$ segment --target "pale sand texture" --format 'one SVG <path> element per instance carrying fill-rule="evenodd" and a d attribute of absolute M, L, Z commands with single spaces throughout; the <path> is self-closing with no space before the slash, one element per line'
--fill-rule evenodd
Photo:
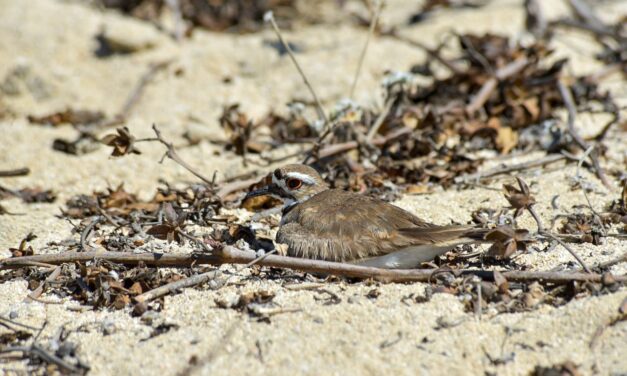
<path fill-rule="evenodd" d="M 334 283 L 327 287 L 343 299 L 339 305 L 324 305 L 313 291 L 288 291 L 277 281 L 246 282 L 217 289 L 188 290 L 166 299 L 165 307 L 153 325 L 168 321 L 181 327 L 142 343 L 153 329 L 124 310 L 76 313 L 65 309 L 77 303 L 69 300 L 62 305 L 21 304 L 28 291 L 23 281 L 0 284 L 0 315 L 16 312 L 18 321 L 35 325 L 48 321 L 43 342 L 64 324 L 68 330 L 84 326 L 85 331 L 71 333 L 69 340 L 79 345 L 79 354 L 91 367 L 90 375 L 180 373 L 194 354 L 201 363 L 195 374 L 482 374 L 493 371 L 500 375 L 526 374 L 537 365 L 551 365 L 572 359 L 585 374 L 627 373 L 627 323 L 623 322 L 606 329 L 592 350 L 587 345 L 599 326 L 612 320 L 627 293 L 624 288 L 610 295 L 575 300 L 557 309 L 545 306 L 526 313 L 496 315 L 487 313 L 480 322 L 452 295 L 437 294 L 427 304 L 401 303 L 403 297 L 424 292 L 425 284 L 376 286 L 381 294 L 376 300 L 366 296 L 375 285 Z M 286 103 L 294 98 L 309 100 L 309 95 L 288 58 L 280 56 L 262 42 L 276 39 L 270 30 L 243 36 L 196 31 L 192 39 L 179 45 L 147 24 L 125 18 L 113 12 L 101 12 L 76 1 L 34 0 L 0 0 L 0 81 L 17 66 L 26 66 L 47 85 L 51 98 L 37 101 L 29 92 L 0 98 L 16 115 L 16 119 L 0 122 L 0 169 L 31 167 L 29 177 L 3 179 L 0 183 L 10 188 L 37 186 L 54 189 L 60 196 L 55 204 L 26 205 L 14 199 L 1 202 L 7 208 L 24 216 L 0 216 L 0 257 L 9 256 L 7 248 L 16 246 L 30 230 L 39 236 L 32 244 L 38 250 L 48 243 L 71 237 L 71 225 L 55 216 L 68 197 L 124 183 L 127 190 L 148 198 L 153 194 L 160 178 L 175 183 L 195 181 L 193 176 L 169 161 L 157 164 L 163 150 L 156 145 L 140 145 L 143 155 L 110 160 L 107 148 L 76 158 L 51 150 L 53 138 L 75 136 L 70 128 L 54 129 L 27 124 L 24 116 L 45 114 L 68 107 L 103 110 L 113 115 L 150 63 L 174 58 L 172 65 L 152 82 L 127 124 L 137 137 L 151 136 L 150 124 L 158 123 L 167 137 L 182 143 L 181 134 L 190 129 L 222 137 L 217 120 L 224 105 L 238 102 L 249 115 L 261 116 L 272 108 L 284 112 Z M 331 24 L 298 26 L 288 37 L 306 48 L 298 57 L 328 109 L 347 94 L 366 32 L 345 21 L 349 16 L 335 14 Z M 480 11 L 448 11 L 402 32 L 433 47 L 449 30 L 504 33 L 524 38 L 521 1 L 496 1 Z M 440 191 L 427 195 L 405 197 L 396 203 L 435 223 L 468 222 L 473 209 L 508 205 L 501 193 L 479 189 Z M 384 70 L 406 70 L 425 56 L 421 51 L 390 39 L 372 40 L 355 100 L 368 106 L 381 103 L 380 83 Z M 573 212 L 573 206 L 586 204 L 581 190 L 572 191 L 568 184 L 577 171 L 574 165 L 563 169 L 557 165 L 539 174 L 525 174 L 539 203 L 538 209 L 546 224 L 556 213 Z M 300 312 L 276 315 L 269 324 L 257 322 L 246 314 L 216 308 L 215 298 L 234 297 L 241 291 L 269 290 L 276 293 L 275 302 L 285 308 L 301 308 Z M 585 33 L 563 32 L 556 38 L 557 58 L 569 55 L 573 60 L 568 69 L 579 74 L 595 72 L 601 67 L 592 57 L 597 47 Z M 239 159 L 205 142 L 179 152 L 190 163 L 209 175 L 216 170 L 229 177 L 245 171 Z M 133 39 L 157 45 L 139 53 L 100 60 L 94 57 L 95 35 L 103 25 L 120 33 L 133 32 Z M 537 245 L 517 260 L 535 271 L 573 263 L 571 255 L 559 246 L 549 252 L 538 252 L 547 245 Z M 627 242 L 609 238 L 603 246 L 572 245 L 590 266 L 627 252 Z M 604 166 L 625 169 L 627 136 L 616 129 L 608 136 L 609 159 Z M 412 1 L 389 1 L 382 22 L 401 24 L 417 6 Z M 609 193 L 591 173 L 581 172 L 594 189 L 588 196 L 598 211 L 619 195 L 617 190 Z M 592 134 L 605 124 L 606 117 L 579 116 L 582 135 Z M 600 6 L 602 16 L 612 21 L 627 11 L 626 3 L 615 1 Z M 605 83 L 625 105 L 625 82 L 615 75 Z M 550 18 L 567 11 L 560 1 L 544 2 Z M 514 359 L 502 365 L 491 365 L 483 349 L 495 359 L 515 353 Z M 170 252 L 189 252 L 191 247 L 156 245 Z M 460 325 L 436 331 L 437 318 Z M 519 223 L 533 231 L 533 221 L 525 214 Z M 554 212 L 549 201 L 557 194 L 560 208 Z M 539 154 L 504 161 L 510 163 L 536 158 Z M 2 365 L 12 369 L 24 369 L 24 363 Z M 627 273 L 624 263 L 612 269 L 617 273 Z M 346 7 L 364 12 L 358 2 Z M 221 82 L 226 75 L 233 79 L 229 85 Z M 495 187 L 512 178 L 497 180 Z M 173 75 L 180 67 L 183 75 Z"/>

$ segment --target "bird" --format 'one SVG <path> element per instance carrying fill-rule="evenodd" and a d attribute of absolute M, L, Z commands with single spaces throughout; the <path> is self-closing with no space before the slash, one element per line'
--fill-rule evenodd
<path fill-rule="evenodd" d="M 248 193 L 245 198 L 269 195 L 284 201 L 279 229 L 275 237 L 276 242 L 287 245 L 287 256 L 355 264 L 365 266 L 393 269 L 411 269 L 451 250 L 458 245 L 481 242 L 486 233 L 485 229 L 461 225 L 437 225 L 426 222 L 415 215 L 399 207 L 379 199 L 340 189 L 331 189 L 315 169 L 304 164 L 290 164 L 274 170 L 265 181 L 265 185 Z"/>

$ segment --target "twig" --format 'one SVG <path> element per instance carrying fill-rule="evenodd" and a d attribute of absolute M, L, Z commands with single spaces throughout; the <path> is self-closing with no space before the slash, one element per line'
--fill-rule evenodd
<path fill-rule="evenodd" d="M 550 232 L 545 230 L 542 221 L 532 204 L 526 208 L 535 220 L 538 229 L 537 233 L 546 237 L 548 237 L 556 241 L 566 249 L 577 261 L 587 273 L 591 273 L 591 270 L 587 266 L 584 261 L 580 258 L 574 250 L 564 242 L 556 236 Z"/>
<path fill-rule="evenodd" d="M 607 26 L 598 18 L 592 9 L 585 1 L 581 0 L 569 0 L 570 8 L 576 13 L 577 17 L 584 21 L 586 24 L 591 26 L 599 30 L 607 30 Z"/>
<path fill-rule="evenodd" d="M 62 359 L 51 353 L 47 351 L 40 346 L 35 343 L 29 347 L 31 348 L 27 348 L 30 352 L 36 355 L 43 360 L 48 363 L 54 364 L 63 369 L 75 374 L 79 373 L 80 371 L 78 368 L 66 362 Z"/>
<path fill-rule="evenodd" d="M 477 293 L 477 300 L 475 308 L 475 314 L 478 318 L 480 322 L 481 321 L 482 315 L 482 295 L 481 284 L 481 280 L 480 278 L 476 278 L 475 280 L 475 284 Z"/>
<path fill-rule="evenodd" d="M 257 183 L 261 179 L 258 177 L 247 179 L 245 180 L 235 181 L 227 184 L 221 187 L 217 193 L 217 196 L 223 199 L 230 194 L 236 191 L 250 187 L 253 184 Z"/>
<path fill-rule="evenodd" d="M 470 103 L 466 107 L 466 112 L 469 114 L 473 114 L 481 108 L 489 98 L 499 82 L 516 74 L 526 67 L 529 61 L 525 56 L 516 60 L 497 70 L 492 78 L 486 81 L 479 91 L 472 99 Z"/>
<path fill-rule="evenodd" d="M 525 170 L 550 164 L 569 159 L 567 156 L 560 154 L 550 154 L 544 157 L 526 162 L 505 166 L 499 167 L 486 171 L 465 175 L 455 178 L 455 183 L 462 183 L 474 181 L 478 181 L 484 179 L 499 175 L 506 174 L 513 172 Z"/>
<path fill-rule="evenodd" d="M 279 40 L 287 52 L 299 73 L 305 84 L 308 88 L 316 104 L 318 114 L 321 120 L 323 120 L 328 130 L 330 126 L 330 121 L 316 93 L 304 72 L 296 59 L 294 54 L 289 44 L 285 41 L 279 28 L 276 22 L 272 11 L 268 11 L 264 16 L 264 21 L 269 22 L 272 26 Z"/>
<path fill-rule="evenodd" d="M 80 369 L 64 361 L 64 360 L 49 352 L 37 344 L 37 340 L 45 328 L 47 323 L 46 323 L 40 328 L 35 328 L 20 324 L 19 325 L 33 330 L 37 330 L 38 332 L 35 336 L 31 345 L 29 346 L 25 346 L 11 347 L 0 349 L 0 353 L 21 352 L 24 354 L 30 354 L 35 355 L 45 362 L 51 364 L 55 364 L 60 368 L 75 374 L 79 374 Z"/>
<path fill-rule="evenodd" d="M 152 125 L 153 129 L 159 142 L 166 146 L 167 150 L 165 156 L 172 160 L 209 185 L 212 190 L 213 188 L 214 181 L 207 178 L 193 168 L 182 159 L 177 153 L 172 143 L 165 140 L 162 136 L 160 132 L 155 124 Z"/>
<path fill-rule="evenodd" d="M 591 271 L 585 263 L 577 254 L 574 250 L 558 237 L 547 231 L 544 231 L 538 234 L 551 238 L 560 244 L 563 247 L 573 256 L 582 267 L 584 271 L 591 274 L 592 272 Z"/>
<path fill-rule="evenodd" d="M 623 262 L 627 262 L 627 251 L 620 256 L 614 259 L 601 263 L 599 265 L 595 266 L 600 269 L 604 269 Z"/>
<path fill-rule="evenodd" d="M 43 283 L 42 283 L 23 300 L 26 302 L 30 300 L 35 300 L 39 298 L 48 284 L 49 284 L 58 278 L 63 268 L 59 265 L 50 273 Z"/>
<path fill-rule="evenodd" d="M 591 202 L 587 193 L 587 190 L 585 185 L 585 179 L 580 173 L 581 168 L 586 158 L 591 154 L 595 147 L 595 145 L 592 145 L 586 150 L 580 158 L 577 167 L 576 172 L 575 179 L 583 181 L 584 183 L 581 183 L 581 189 L 589 208 L 593 214 L 594 218 L 598 223 L 602 231 L 604 237 L 606 232 L 605 227 L 601 218 L 600 214 L 596 211 Z"/>
<path fill-rule="evenodd" d="M 97 217 L 91 221 L 85 228 L 81 233 L 80 238 L 81 251 L 87 251 L 92 249 L 92 247 L 87 244 L 88 241 L 92 231 L 95 225 L 103 221 L 105 217 Z"/>
<path fill-rule="evenodd" d="M 329 145 L 319 150 L 318 155 L 319 159 L 325 158 L 339 154 L 355 149 L 359 147 L 359 143 L 356 141 L 349 141 L 349 142 L 334 144 Z M 412 130 L 406 127 L 403 127 L 396 130 L 392 131 L 385 136 L 380 138 L 377 138 L 372 141 L 372 144 L 376 146 L 381 146 L 389 142 L 406 135 L 412 132 Z"/>
<path fill-rule="evenodd" d="M 419 48 L 423 50 L 430 56 L 439 62 L 451 71 L 453 74 L 458 75 L 463 73 L 465 71 L 460 67 L 454 63 L 442 57 L 439 52 L 439 49 L 432 49 L 428 47 L 422 43 L 418 41 L 413 40 L 399 34 L 394 31 L 384 34 L 387 36 L 389 36 L 395 39 Z"/>
<path fill-rule="evenodd" d="M 537 38 L 545 38 L 547 35 L 548 22 L 542 8 L 541 2 L 538 0 L 525 0 L 524 4 L 526 13 L 526 28 Z"/>
<path fill-rule="evenodd" d="M 369 30 L 366 41 L 359 57 L 358 64 L 353 81 L 350 92 L 349 96 L 351 99 L 354 98 L 354 94 L 360 74 L 362 68 L 366 53 L 368 49 L 370 41 L 375 31 L 378 20 L 383 7 L 385 2 L 384 0 L 378 0 L 376 8 L 369 27 Z"/>
<path fill-rule="evenodd" d="M 619 41 L 624 38 L 614 32 L 610 29 L 606 28 L 598 28 L 593 25 L 571 19 L 559 19 L 551 22 L 550 21 L 550 25 L 560 26 L 573 28 L 589 32 L 593 34 L 597 37 L 604 36 L 613 38 Z"/>
<path fill-rule="evenodd" d="M 0 177 L 15 177 L 28 175 L 30 173 L 30 169 L 27 167 L 23 168 L 22 168 L 11 170 L 4 170 L 0 171 Z"/>
<path fill-rule="evenodd" d="M 386 100 L 385 105 L 382 111 L 379 115 L 370 129 L 366 137 L 366 141 L 370 142 L 381 126 L 385 120 L 391 110 L 396 98 L 391 96 Z"/>
<path fill-rule="evenodd" d="M 141 98 L 147 86 L 154 78 L 158 72 L 169 66 L 172 62 L 172 60 L 167 60 L 151 65 L 146 73 L 142 76 L 133 90 L 129 95 L 123 107 L 116 117 L 122 122 L 128 118 L 134 108 Z"/>
<path fill-rule="evenodd" d="M 154 253 L 133 254 L 126 252 L 68 252 L 57 254 L 51 254 L 19 257 L 0 260 L 0 270 L 18 268 L 25 262 L 44 262 L 54 264 L 61 264 L 71 262 L 85 262 L 97 260 L 106 260 L 127 265 L 136 265 L 140 263 L 157 267 L 188 267 L 192 265 L 206 264 L 219 265 L 228 263 L 235 264 L 248 264 L 256 259 L 256 253 L 243 251 L 227 245 L 222 251 L 211 254 L 194 254 L 190 255 Z M 319 273 L 358 278 L 371 278 L 386 282 L 428 282 L 435 270 L 404 270 L 384 269 L 341 263 L 273 255 L 269 255 L 257 264 L 263 266 L 285 268 L 313 273 Z M 516 282 L 543 281 L 547 283 L 562 284 L 575 281 L 600 283 L 603 275 L 594 273 L 562 272 L 508 271 L 502 271 L 502 275 L 509 281 Z M 494 272 L 489 270 L 462 269 L 451 272 L 461 275 L 475 275 L 487 280 L 494 280 Z M 612 276 L 618 282 L 627 282 L 627 276 Z"/>
<path fill-rule="evenodd" d="M 208 281 L 216 278 L 220 274 L 220 270 L 214 270 L 169 283 L 165 285 L 151 290 L 140 295 L 134 297 L 135 302 L 140 303 L 144 303 L 172 293 L 181 289 L 202 284 Z"/>
<path fill-rule="evenodd" d="M 133 299 L 138 303 L 145 303 L 180 290 L 184 288 L 196 286 L 218 277 L 222 273 L 218 270 L 214 270 L 169 283 L 137 296 Z M 268 253 L 253 260 L 239 269 L 238 272 L 247 267 L 249 267 L 259 262 L 272 253 Z"/>
<path fill-rule="evenodd" d="M 9 324 L 32 330 L 37 331 L 41 330 L 43 328 L 38 328 L 24 324 L 18 322 L 2 316 L 0 316 L 0 324 L 10 329 L 15 331 L 16 329 L 12 328 L 7 324 Z"/>
<path fill-rule="evenodd" d="M 590 147 L 581 137 L 578 133 L 575 127 L 575 119 L 577 110 L 576 109 L 573 97 L 571 92 L 559 79 L 557 82 L 558 89 L 568 113 L 567 122 L 568 132 L 580 148 L 585 152 Z M 595 151 L 590 153 L 590 159 L 596 171 L 596 175 L 609 190 L 613 190 L 613 188 L 600 165 L 598 158 L 598 153 Z"/>
<path fill-rule="evenodd" d="M 540 233 L 544 232 L 544 227 L 540 217 L 536 211 L 534 206 L 530 205 L 527 209 L 534 219 L 537 225 L 537 232 Z"/>
<path fill-rule="evenodd" d="M 182 41 L 185 33 L 185 24 L 182 15 L 181 8 L 179 0 L 166 0 L 166 3 L 171 10 L 174 21 L 174 36 L 177 42 Z"/>

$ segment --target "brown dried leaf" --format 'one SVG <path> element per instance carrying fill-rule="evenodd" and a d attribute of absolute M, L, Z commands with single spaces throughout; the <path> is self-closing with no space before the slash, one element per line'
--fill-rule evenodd
<path fill-rule="evenodd" d="M 515 229 L 510 226 L 500 226 L 487 233 L 485 239 L 493 242 L 493 243 L 488 252 L 492 255 L 497 256 L 502 259 L 506 259 L 510 257 L 518 251 L 522 251 L 526 250 L 527 243 L 531 241 L 529 237 L 529 231 L 524 229 Z"/>
<path fill-rule="evenodd" d="M 118 134 L 113 134 L 105 136 L 101 141 L 102 143 L 107 145 L 113 147 L 111 155 L 116 157 L 119 156 L 123 156 L 131 153 L 138 154 L 142 153 L 134 147 L 135 138 L 130 132 L 127 127 L 121 127 L 116 130 Z"/>
<path fill-rule="evenodd" d="M 118 310 L 122 309 L 131 303 L 131 300 L 129 296 L 125 294 L 119 294 L 121 295 L 117 295 L 113 303 L 113 307 Z"/>
<path fill-rule="evenodd" d="M 535 198 L 531 194 L 529 189 L 526 183 L 521 178 L 517 177 L 517 181 L 519 185 L 520 189 L 508 184 L 504 184 L 504 188 L 506 192 L 505 197 L 508 201 L 512 208 L 516 209 L 515 215 L 516 217 L 520 215 L 524 209 L 526 209 L 536 203 Z"/>
<path fill-rule="evenodd" d="M 518 133 L 509 127 L 501 127 L 497 129 L 497 134 L 495 140 L 496 145 L 501 154 L 507 154 L 518 145 Z"/>
<path fill-rule="evenodd" d="M 156 225 L 147 230 L 146 233 L 155 237 L 162 240 L 166 240 L 169 242 L 176 240 L 177 242 L 181 240 L 181 238 L 177 231 L 178 227 L 170 224 L 159 224 L 161 225 Z"/>

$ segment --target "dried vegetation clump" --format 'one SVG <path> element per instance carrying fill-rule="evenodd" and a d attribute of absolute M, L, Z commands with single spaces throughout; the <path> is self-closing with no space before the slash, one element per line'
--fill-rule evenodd
<path fill-rule="evenodd" d="M 498 175 L 510 174 L 555 163 L 576 163 L 579 169 L 572 188 L 587 197 L 587 182 L 578 174 L 581 167 L 592 171 L 603 185 L 622 184 L 622 193 L 599 212 L 589 203 L 573 212 L 555 216 L 548 227 L 535 212 L 536 197 L 525 181 L 517 176 L 517 185 L 504 184 L 502 192 L 510 207 L 480 209 L 471 214 L 475 225 L 489 230 L 485 240 L 492 243 L 487 253 L 474 252 L 468 247 L 445 255 L 413 271 L 376 271 L 332 263 L 287 258 L 267 253 L 281 253 L 281 246 L 273 244 L 272 233 L 278 225 L 275 217 L 264 217 L 254 229 L 232 209 L 267 210 L 280 204 L 272 198 L 243 199 L 245 192 L 265 182 L 255 173 L 220 182 L 204 176 L 183 160 L 155 126 L 154 138 L 138 139 L 123 125 L 154 75 L 168 67 L 169 60 L 152 66 L 139 81 L 116 116 L 108 117 L 100 111 L 67 108 L 44 116 L 28 116 L 30 123 L 56 127 L 69 124 L 77 130 L 76 140 L 55 139 L 53 149 L 78 156 L 105 145 L 116 158 L 139 154 L 138 144 L 158 143 L 166 148 L 165 155 L 200 179 L 201 183 L 176 188 L 163 181 L 150 200 L 142 200 L 121 185 L 99 192 L 77 195 L 66 201 L 59 216 L 72 224 L 76 236 L 47 246 L 61 252 L 47 255 L 29 245 L 37 235 L 29 234 L 11 251 L 12 257 L 0 261 L 0 282 L 18 279 L 28 280 L 31 300 L 38 300 L 46 289 L 60 298 L 70 298 L 91 309 L 125 309 L 138 316 L 163 309 L 165 295 L 211 281 L 214 288 L 225 282 L 217 269 L 206 265 L 243 264 L 250 269 L 250 280 L 271 279 L 296 282 L 332 283 L 342 276 L 350 283 L 373 284 L 367 299 L 378 299 L 377 283 L 422 281 L 430 283 L 424 295 L 403 297 L 402 303 L 423 303 L 439 292 L 457 295 L 468 311 L 476 314 L 530 311 L 543 304 L 558 306 L 577 298 L 616 292 L 625 282 L 625 276 L 614 276 L 607 271 L 623 258 L 589 267 L 568 244 L 584 242 L 601 244 L 609 237 L 625 238 L 627 230 L 627 182 L 622 171 L 603 169 L 604 140 L 611 127 L 621 122 L 620 111 L 611 94 L 600 89 L 599 84 L 609 72 L 624 72 L 624 26 L 599 24 L 578 8 L 572 18 L 543 22 L 534 1 L 527 1 L 528 29 L 538 38 L 527 43 L 515 42 L 508 37 L 489 33 L 453 35 L 458 55 L 444 58 L 443 45 L 428 49 L 390 28 L 372 23 L 372 32 L 382 37 L 398 39 L 426 51 L 428 58 L 413 65 L 410 72 L 390 72 L 384 81 L 384 99 L 381 108 L 366 108 L 349 100 L 341 101 L 328 116 L 316 98 L 319 119 L 309 119 L 306 103 L 292 102 L 286 115 L 275 111 L 255 120 L 234 104 L 227 106 L 218 120 L 227 137 L 218 143 L 226 152 L 241 157 L 242 163 L 264 167 L 284 161 L 301 161 L 317 168 L 330 185 L 390 200 L 406 194 L 423 194 L 434 190 L 482 185 Z M 155 22 L 166 8 L 178 13 L 189 25 L 215 30 L 253 31 L 259 29 L 264 13 L 271 9 L 295 12 L 293 1 L 223 1 L 99 0 L 103 5 Z M 566 59 L 555 60 L 551 46 L 552 31 L 559 27 L 579 27 L 593 33 L 604 50 L 597 58 L 608 66 L 605 71 L 585 76 L 568 76 Z M 219 308 L 234 309 L 268 323 L 273 314 L 294 311 L 275 304 L 273 292 L 258 290 L 214 301 Z M 520 262 L 519 256 L 530 250 L 548 252 L 558 246 L 566 248 L 576 260 L 557 271 L 535 272 Z M 23 353 L 36 354 L 49 366 L 66 371 L 83 372 L 87 369 L 70 347 L 55 358 L 34 344 Z M 595 110 L 613 115 L 599 134 L 584 139 L 576 132 L 575 113 Z M 26 203 L 55 202 L 55 192 L 40 188 L 7 189 L 0 186 L 0 200 L 17 197 Z M 539 151 L 546 153 L 541 160 L 486 171 L 481 167 L 486 159 Z M 419 22 L 440 7 L 479 7 L 484 2 L 428 1 L 408 22 Z M 0 345 L 20 346 L 32 336 L 30 332 L 16 329 L 11 335 L 0 337 Z M 177 245 L 189 243 L 197 250 L 189 256 L 162 253 L 163 241 Z M 576 366 L 566 363 L 547 368 L 537 367 L 534 374 L 577 373 Z M 343 297 L 323 288 L 315 288 L 324 304 L 339 304 Z M 516 221 L 526 212 L 534 218 L 536 229 L 521 228 Z M 0 178 L 28 174 L 28 169 L 0 172 Z M 428 78 L 428 85 L 415 82 L 416 74 Z M 0 205 L 0 215 L 19 215 Z M 563 112 L 569 113 L 567 122 L 561 121 Z M 154 335 L 171 329 L 163 326 Z M 187 139 L 192 144 L 205 141 Z"/>

